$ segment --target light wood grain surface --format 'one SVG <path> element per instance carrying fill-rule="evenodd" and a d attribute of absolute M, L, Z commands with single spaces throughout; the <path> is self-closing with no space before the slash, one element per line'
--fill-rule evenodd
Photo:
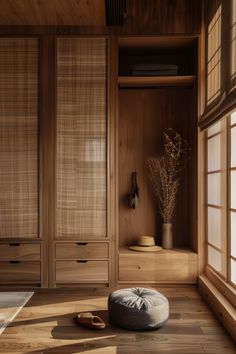
<path fill-rule="evenodd" d="M 152 77 L 149 76 L 145 77 L 138 77 L 124 76 L 120 76 L 118 79 L 118 83 L 120 87 L 150 87 L 155 86 L 153 87 L 162 86 L 189 86 L 193 84 L 195 79 L 194 75 L 187 75 L 185 76 L 174 76 Z"/>
<path fill-rule="evenodd" d="M 119 281 L 137 282 L 148 281 L 159 283 L 196 283 L 197 279 L 197 254 L 188 250 L 179 249 L 171 250 L 163 250 L 159 252 L 136 252 L 122 247 L 119 254 Z"/>
<path fill-rule="evenodd" d="M 83 242 L 78 242 L 76 243 L 57 243 L 56 246 L 56 258 L 59 259 L 77 259 L 75 260 L 84 259 L 99 259 L 108 258 L 109 253 L 108 248 L 109 248 L 109 244 L 108 243 L 104 243 L 90 242 L 91 243 Z"/>
<path fill-rule="evenodd" d="M 40 244 L 38 243 L 31 243 L 33 244 L 27 243 L 8 243 L 6 244 L 0 244 L 0 260 L 2 261 L 27 260 L 40 260 Z"/>
<path fill-rule="evenodd" d="M 166 353 L 183 354 L 221 353 L 228 354 L 235 354 L 235 347 L 230 337 L 219 323 L 200 296 L 195 288 L 183 288 L 158 288 L 170 301 L 170 317 L 167 325 L 158 330 L 146 332 L 135 332 L 123 330 L 108 324 L 107 303 L 107 295 L 111 290 L 82 289 L 78 290 L 41 290 L 37 292 L 0 338 L 1 353 L 18 353 L 36 354 L 63 353 L 74 354 L 78 353 L 99 354 L 162 354 Z M 107 329 L 100 331 L 94 331 L 78 327 L 73 320 L 74 316 L 81 311 L 91 311 L 98 314 L 106 321 Z"/>
<path fill-rule="evenodd" d="M 18 263 L 5 262 L 1 261 L 0 264 L 0 283 L 2 282 L 6 284 L 10 282 L 15 283 L 19 281 L 31 281 L 40 282 L 40 262 L 36 261 L 19 261 L 21 262 L 15 261 Z"/>
<path fill-rule="evenodd" d="M 81 283 L 85 282 L 100 283 L 108 283 L 108 261 L 85 261 L 56 261 L 56 283 Z"/>
<path fill-rule="evenodd" d="M 166 132 L 169 127 L 176 129 L 191 145 L 193 151 L 195 143 L 194 128 L 195 123 L 192 118 L 191 107 L 192 96 L 194 93 L 191 89 L 185 88 L 173 89 L 175 88 L 143 89 L 120 89 L 119 92 L 119 240 L 120 246 L 125 246 L 135 244 L 139 236 L 144 235 L 149 235 L 155 237 L 156 244 L 161 245 L 161 234 L 162 222 L 159 215 L 158 208 L 148 176 L 147 165 L 147 158 L 160 155 L 163 145 L 163 132 Z M 196 186 L 196 178 L 192 176 L 192 166 L 195 165 L 196 157 L 192 150 L 192 158 L 182 175 L 181 184 L 177 197 L 177 201 L 173 223 L 174 247 L 190 247 L 196 235 L 191 226 L 196 217 L 196 210 L 193 210 L 196 203 L 196 197 L 194 193 Z M 129 208 L 127 196 L 131 189 L 131 176 L 132 172 L 137 172 L 137 181 L 139 188 L 140 200 L 138 206 L 135 210 Z"/>

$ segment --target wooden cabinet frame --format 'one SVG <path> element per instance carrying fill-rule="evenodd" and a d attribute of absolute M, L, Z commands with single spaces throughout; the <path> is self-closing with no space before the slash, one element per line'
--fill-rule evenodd
<path fill-rule="evenodd" d="M 40 40 L 40 77 L 41 81 L 40 92 L 40 105 L 41 109 L 40 114 L 42 125 L 41 131 L 42 161 L 41 165 L 42 175 L 42 181 L 41 185 L 42 191 L 42 200 L 41 204 L 42 216 L 41 222 L 42 226 L 44 256 L 43 260 L 44 268 L 43 272 L 45 280 L 43 286 L 55 287 L 55 267 L 56 257 L 55 253 L 56 229 L 56 40 L 57 36 L 43 36 Z M 114 111 L 115 111 L 114 77 L 109 74 L 113 72 L 115 64 L 114 53 L 111 49 L 112 44 L 108 36 L 101 36 L 106 38 L 107 42 L 107 142 L 107 236 L 106 240 L 109 240 L 109 285 L 114 286 L 116 282 L 116 278 L 115 245 L 116 233 L 115 198 L 115 187 L 116 183 L 115 166 L 115 146 L 116 142 L 115 135 L 116 124 Z M 95 35 L 87 37 L 100 38 Z"/>
<path fill-rule="evenodd" d="M 41 264 L 40 262 L 41 276 L 40 285 L 43 287 L 55 287 L 55 263 L 56 201 L 56 42 L 57 34 L 46 34 L 48 31 L 44 34 L 38 35 L 30 35 L 38 39 L 39 47 L 39 76 L 38 106 L 39 122 L 39 141 L 38 145 L 39 151 L 39 239 L 31 242 L 40 242 L 41 246 Z M 107 43 L 107 106 L 106 110 L 107 118 L 107 195 L 107 235 L 106 240 L 109 244 L 109 277 L 108 282 L 109 286 L 115 286 L 117 277 L 116 242 L 117 223 L 116 194 L 116 121 L 116 76 L 115 72 L 116 68 L 116 40 L 106 35 L 90 35 L 82 34 L 81 36 L 77 33 L 77 37 L 90 37 L 97 38 L 101 37 L 106 39 Z M 12 28 L 12 36 L 7 35 L 3 37 L 22 37 Z M 0 240 L 1 243 L 7 243 L 9 240 Z"/>

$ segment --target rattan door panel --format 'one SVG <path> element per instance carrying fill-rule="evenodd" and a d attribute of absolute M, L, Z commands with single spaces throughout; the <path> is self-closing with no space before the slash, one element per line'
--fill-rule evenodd
<path fill-rule="evenodd" d="M 57 220 L 56 239 L 102 238 L 107 236 L 106 226 L 107 222 L 107 192 L 106 169 L 107 161 L 106 156 L 107 134 L 106 103 L 107 67 L 106 50 L 107 52 L 106 38 L 58 38 L 57 43 L 57 172 L 57 197 L 56 216 Z"/>
<path fill-rule="evenodd" d="M 39 238 L 38 207 L 39 202 L 38 181 L 38 124 L 38 39 L 34 38 L 0 38 L 0 238 Z"/>

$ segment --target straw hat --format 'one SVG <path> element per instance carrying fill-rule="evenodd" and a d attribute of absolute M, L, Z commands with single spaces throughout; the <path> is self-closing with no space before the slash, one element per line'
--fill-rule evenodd
<path fill-rule="evenodd" d="M 143 252 L 154 252 L 162 250 L 162 247 L 155 245 L 154 237 L 148 236 L 140 236 L 137 240 L 137 244 L 133 246 L 130 246 L 129 249 L 131 250 Z"/>

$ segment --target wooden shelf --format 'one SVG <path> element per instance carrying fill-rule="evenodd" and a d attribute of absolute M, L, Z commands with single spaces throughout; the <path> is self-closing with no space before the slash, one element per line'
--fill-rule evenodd
<path fill-rule="evenodd" d="M 181 255 L 179 254 L 186 255 L 191 255 L 189 254 L 197 255 L 195 252 L 188 248 L 177 248 L 167 249 L 163 249 L 158 252 L 140 252 L 131 250 L 127 247 L 123 247 L 125 246 L 119 248 L 119 254 L 126 254 L 135 255 L 139 255 L 156 254 L 154 255 L 160 254 Z"/>
<path fill-rule="evenodd" d="M 165 36 L 160 36 L 154 35 L 150 36 L 144 35 L 138 36 L 129 36 L 119 37 L 118 42 L 119 48 L 126 49 L 138 49 L 142 48 L 143 49 L 147 48 L 148 49 L 152 48 L 165 49 L 183 49 L 192 45 L 199 39 L 196 35 Z"/>
<path fill-rule="evenodd" d="M 143 77 L 135 76 L 119 76 L 118 79 L 118 83 L 120 87 L 145 87 L 166 86 L 189 86 L 193 84 L 195 80 L 195 76 L 193 75 L 189 75 L 187 76 L 141 76 Z"/>

